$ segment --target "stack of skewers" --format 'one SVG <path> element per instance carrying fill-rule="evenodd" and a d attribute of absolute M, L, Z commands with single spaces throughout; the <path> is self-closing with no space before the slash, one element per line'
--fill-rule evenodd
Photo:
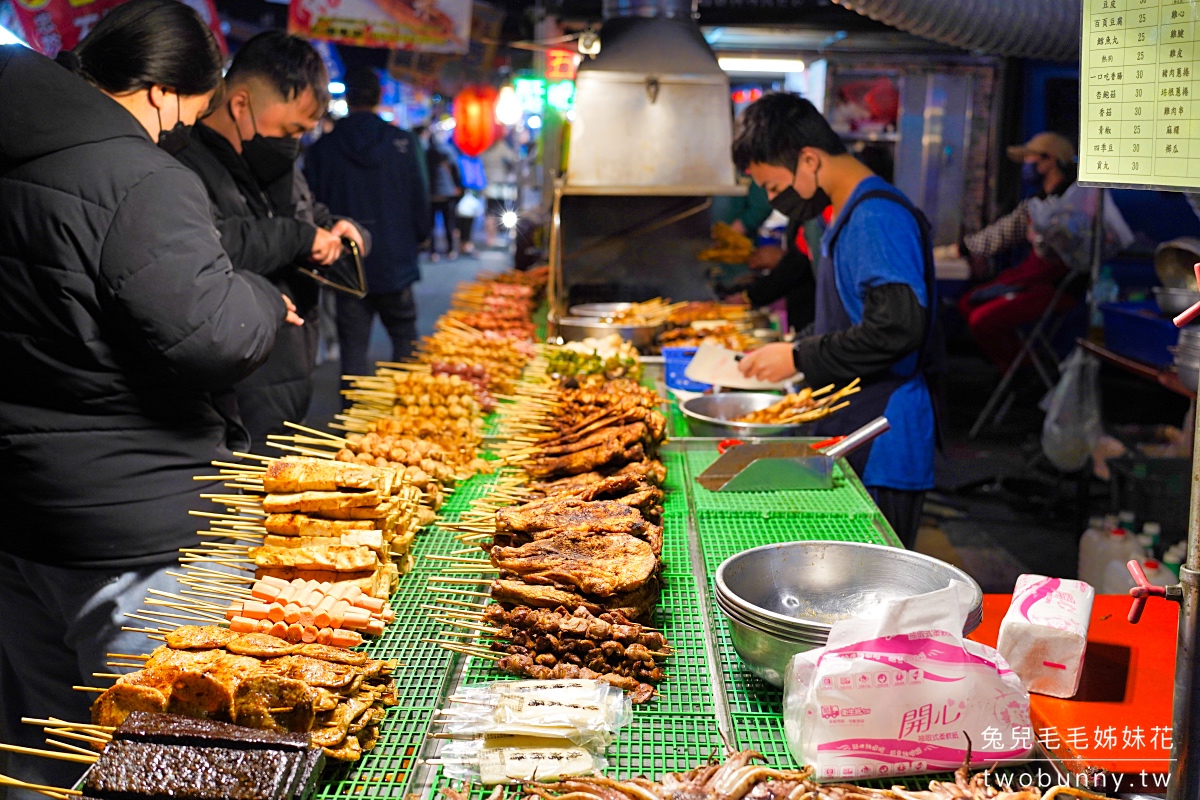
<path fill-rule="evenodd" d="M 793 394 L 784 395 L 779 401 L 767 407 L 736 418 L 732 421 L 762 424 L 796 424 L 813 422 L 844 408 L 851 404 L 846 398 L 860 391 L 860 379 L 856 378 L 840 390 L 834 391 L 833 384 L 814 390 L 807 387 Z"/>
<path fill-rule="evenodd" d="M 505 466 L 490 497 L 478 499 L 457 523 L 442 523 L 470 548 L 433 559 L 446 562 L 444 574 L 430 579 L 431 590 L 447 598 L 429 607 L 435 618 L 452 628 L 438 643 L 449 649 L 488 659 L 505 672 L 540 679 L 598 679 L 627 690 L 635 703 L 646 703 L 655 695 L 654 685 L 667 678 L 659 663 L 672 653 L 660 634 L 645 626 L 653 615 L 661 589 L 663 467 L 653 457 L 666 432 L 657 394 L 630 381 L 613 381 L 593 388 L 535 387 L 508 411 L 505 426 L 511 433 L 495 452 Z M 468 603 L 460 597 L 488 598 L 484 604 Z"/>

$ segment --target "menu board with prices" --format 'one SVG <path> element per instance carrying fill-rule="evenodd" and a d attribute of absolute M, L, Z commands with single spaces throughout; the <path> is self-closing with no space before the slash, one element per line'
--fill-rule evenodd
<path fill-rule="evenodd" d="M 1081 107 L 1079 167 L 1079 181 L 1099 185 L 1177 188 L 1200 187 L 1200 13 L 1200 0 L 1084 0 L 1081 64 Z"/>

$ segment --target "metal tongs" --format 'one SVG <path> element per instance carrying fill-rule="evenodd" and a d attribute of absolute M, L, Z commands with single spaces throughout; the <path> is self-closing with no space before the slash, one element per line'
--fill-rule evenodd
<path fill-rule="evenodd" d="M 881 416 L 848 435 L 813 444 L 780 440 L 744 443 L 739 440 L 723 440 L 719 448 L 722 455 L 696 478 L 698 484 L 711 491 L 734 492 L 828 489 L 833 487 L 833 465 L 837 460 L 846 456 L 889 430 L 891 425 L 886 418 Z"/>

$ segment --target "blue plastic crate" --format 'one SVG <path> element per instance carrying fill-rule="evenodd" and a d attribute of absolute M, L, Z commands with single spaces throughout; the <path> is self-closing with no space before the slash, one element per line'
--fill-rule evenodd
<path fill-rule="evenodd" d="M 702 392 L 712 389 L 711 385 L 690 380 L 685 376 L 685 371 L 698 349 L 697 347 L 663 347 L 662 352 L 664 358 L 665 376 L 665 382 L 669 388 L 693 392 Z"/>
<path fill-rule="evenodd" d="M 1121 302 L 1102 305 L 1100 309 L 1104 319 L 1105 347 L 1119 355 L 1157 367 L 1167 367 L 1174 363 L 1174 357 L 1170 350 L 1178 343 L 1179 331 L 1170 320 L 1162 317 L 1155 302 Z"/>

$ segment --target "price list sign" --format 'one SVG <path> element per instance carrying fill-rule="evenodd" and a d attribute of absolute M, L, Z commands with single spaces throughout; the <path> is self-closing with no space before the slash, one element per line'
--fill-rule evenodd
<path fill-rule="evenodd" d="M 1175 188 L 1200 187 L 1200 13 L 1200 0 L 1084 0 L 1081 70 L 1081 123 L 1079 177 L 1082 182 L 1106 185 Z"/>

